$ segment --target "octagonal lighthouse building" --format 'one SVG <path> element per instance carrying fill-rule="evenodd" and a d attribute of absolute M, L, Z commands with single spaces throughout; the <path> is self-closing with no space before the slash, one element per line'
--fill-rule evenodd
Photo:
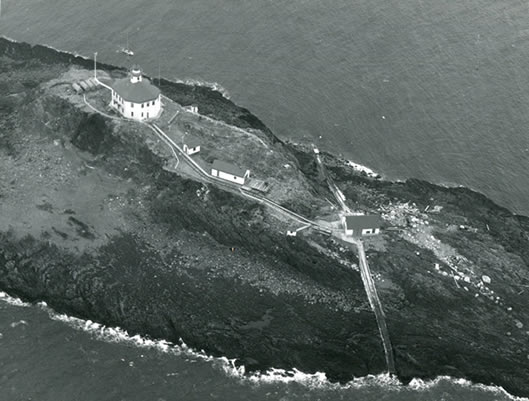
<path fill-rule="evenodd" d="M 138 65 L 134 65 L 130 72 L 129 77 L 117 80 L 110 85 L 112 90 L 112 97 L 110 105 L 122 115 L 127 118 L 141 121 L 147 119 L 157 118 L 161 112 L 161 101 L 160 90 L 155 86 L 150 83 L 148 79 L 142 77 L 142 71 Z"/>

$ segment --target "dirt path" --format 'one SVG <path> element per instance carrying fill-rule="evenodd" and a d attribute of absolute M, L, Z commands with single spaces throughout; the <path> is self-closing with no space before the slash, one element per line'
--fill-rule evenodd
<path fill-rule="evenodd" d="M 231 184 L 209 174 L 180 148 L 163 130 L 153 123 L 148 123 L 146 124 L 157 133 L 166 143 L 172 147 L 172 150 L 177 149 L 179 153 L 183 156 L 183 160 L 187 162 L 198 172 L 202 175 L 204 179 L 222 187 L 231 190 L 235 189 L 244 196 L 262 203 L 291 218 L 302 223 L 307 223 L 313 226 L 325 229 L 317 223 L 302 216 L 288 209 L 265 197 L 260 196 L 256 194 L 251 194 L 246 190 L 245 190 L 238 185 Z"/>
<path fill-rule="evenodd" d="M 335 232 L 334 235 L 349 243 L 354 244 L 358 251 L 358 256 L 361 276 L 370 305 L 375 315 L 384 350 L 388 372 L 392 374 L 396 374 L 393 351 L 385 319 L 385 315 L 367 261 L 363 244 L 361 240 L 345 236 L 344 234 Z M 324 166 L 318 153 L 315 152 L 318 166 L 321 174 L 325 178 L 330 189 L 344 213 L 348 214 L 352 212 L 345 203 L 345 198 L 343 194 L 328 174 Z"/>
<path fill-rule="evenodd" d="M 377 290 L 368 265 L 363 244 L 360 240 L 349 237 L 342 234 L 341 239 L 355 245 L 358 251 L 358 255 L 361 275 L 369 302 L 375 315 L 385 354 L 386 362 L 389 373 L 394 374 L 396 373 L 393 350 L 388 329 L 386 324 L 385 317 L 381 302 L 378 296 Z"/>

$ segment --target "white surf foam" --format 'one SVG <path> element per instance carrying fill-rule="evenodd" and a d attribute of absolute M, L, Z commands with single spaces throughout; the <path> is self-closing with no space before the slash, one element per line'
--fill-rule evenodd
<path fill-rule="evenodd" d="M 4 35 L 1 35 L 0 37 L 3 39 L 7 40 L 13 43 L 20 43 L 20 42 L 14 39 Z"/>
<path fill-rule="evenodd" d="M 26 326 L 29 324 L 24 320 L 20 320 L 20 321 L 14 322 L 13 321 L 10 325 L 11 328 L 16 328 L 18 326 Z"/>
<path fill-rule="evenodd" d="M 203 81 L 191 78 L 186 79 L 182 80 L 175 77 L 174 82 L 178 83 L 182 83 L 191 86 L 207 87 L 221 93 L 222 96 L 227 99 L 230 99 L 230 95 L 227 89 L 223 87 L 223 86 L 216 82 L 211 82 Z"/>
<path fill-rule="evenodd" d="M 449 376 L 439 376 L 431 380 L 424 380 L 416 378 L 411 380 L 408 386 L 409 387 L 414 390 L 421 391 L 425 391 L 437 386 L 442 382 L 446 382 L 457 385 L 459 387 L 478 390 L 488 393 L 497 394 L 514 401 L 529 401 L 529 398 L 513 396 L 506 391 L 503 387 L 499 386 L 480 384 L 473 383 L 469 380 L 461 378 L 456 378 Z"/>
<path fill-rule="evenodd" d="M 297 383 L 313 389 L 332 390 L 337 391 L 351 389 L 371 388 L 373 387 L 382 388 L 386 391 L 427 391 L 443 382 L 447 382 L 463 388 L 479 390 L 489 393 L 496 394 L 514 401 L 529 401 L 529 398 L 517 397 L 510 394 L 500 386 L 477 384 L 465 379 L 446 376 L 440 376 L 431 380 L 413 379 L 407 386 L 403 386 L 397 377 L 386 373 L 355 378 L 344 384 L 330 382 L 324 372 L 305 373 L 295 368 L 290 370 L 271 368 L 264 372 L 254 372 L 247 375 L 245 365 L 238 365 L 235 358 L 216 357 L 206 354 L 203 350 L 197 351 L 190 347 L 181 339 L 177 345 L 165 340 L 155 340 L 139 335 L 129 335 L 127 331 L 117 327 L 108 327 L 99 323 L 57 313 L 44 302 L 38 302 L 38 306 L 49 314 L 51 319 L 62 322 L 75 329 L 90 333 L 97 339 L 109 342 L 123 343 L 137 347 L 156 350 L 161 352 L 183 357 L 190 362 L 204 361 L 211 363 L 213 367 L 222 370 L 227 376 L 256 385 L 274 383 Z M 27 307 L 31 305 L 0 291 L 0 300 L 15 306 Z"/>
<path fill-rule="evenodd" d="M 311 373 L 313 374 L 306 373 L 294 368 L 290 370 L 272 368 L 263 373 L 259 372 L 249 375 L 243 379 L 257 384 L 262 383 L 289 383 L 294 382 L 303 385 L 312 389 L 335 390 L 342 390 L 363 388 L 370 387 L 382 387 L 386 390 L 390 390 L 399 391 L 403 389 L 402 383 L 394 376 L 386 373 L 355 378 L 345 384 L 338 383 L 329 381 L 325 373 L 321 372 Z"/>
<path fill-rule="evenodd" d="M 28 307 L 32 305 L 30 304 L 22 301 L 21 299 L 9 296 L 8 294 L 2 291 L 0 291 L 0 300 L 11 305 L 23 307 Z"/>
<path fill-rule="evenodd" d="M 380 175 L 373 170 L 363 165 L 356 163 L 352 161 L 348 160 L 347 165 L 352 167 L 355 171 L 364 172 L 367 176 L 372 177 L 376 177 Z"/>

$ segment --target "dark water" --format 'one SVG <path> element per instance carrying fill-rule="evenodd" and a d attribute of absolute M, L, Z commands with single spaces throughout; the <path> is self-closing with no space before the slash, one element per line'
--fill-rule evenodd
<path fill-rule="evenodd" d="M 86 0 L 3 0 L 0 34 L 24 41 L 47 44 L 86 55 L 98 50 L 100 61 L 126 65 L 127 59 L 115 51 L 126 44 L 127 32 L 137 60 L 151 76 L 160 73 L 167 78 L 215 82 L 225 87 L 234 101 L 249 108 L 281 137 L 314 142 L 320 147 L 341 154 L 393 178 L 418 177 L 441 183 L 466 185 L 481 191 L 512 210 L 529 215 L 529 178 L 526 172 L 529 165 L 529 73 L 529 3 L 517 0 L 347 0 L 322 1 L 312 0 L 225 0 L 221 2 L 158 0 Z M 221 362 L 198 360 L 121 343 L 98 340 L 92 334 L 70 328 L 66 323 L 50 319 L 48 313 L 37 307 L 16 307 L 2 302 L 0 309 L 0 400 L 109 400 L 238 399 L 485 400 L 506 399 L 505 395 L 444 380 L 424 390 L 404 389 L 372 380 L 370 385 L 316 389 L 300 383 L 250 383 L 233 376 Z M 10 327 L 21 320 L 28 322 Z"/>

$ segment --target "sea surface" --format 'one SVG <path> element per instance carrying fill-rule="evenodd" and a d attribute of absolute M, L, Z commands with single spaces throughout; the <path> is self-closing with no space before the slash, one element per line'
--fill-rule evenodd
<path fill-rule="evenodd" d="M 116 50 L 129 44 L 136 54 L 132 60 L 142 65 L 146 74 L 216 86 L 238 104 L 248 108 L 280 137 L 310 143 L 368 166 L 391 179 L 415 177 L 447 185 L 463 185 L 478 190 L 517 213 L 529 214 L 529 3 L 525 0 L 226 0 L 215 2 L 208 0 L 179 1 L 171 0 L 3 0 L 0 33 L 19 41 L 44 44 L 90 57 L 97 50 L 99 61 L 127 66 L 132 62 Z M 129 341 L 97 337 L 93 332 L 73 328 L 67 317 L 50 319 L 50 312 L 38 306 L 17 306 L 4 302 L 0 306 L 0 400 L 167 400 L 218 399 L 499 400 L 508 399 L 503 393 L 445 379 L 404 389 L 381 378 L 372 378 L 344 388 L 327 385 L 298 374 L 295 381 L 243 380 L 220 362 L 141 348 Z"/>

